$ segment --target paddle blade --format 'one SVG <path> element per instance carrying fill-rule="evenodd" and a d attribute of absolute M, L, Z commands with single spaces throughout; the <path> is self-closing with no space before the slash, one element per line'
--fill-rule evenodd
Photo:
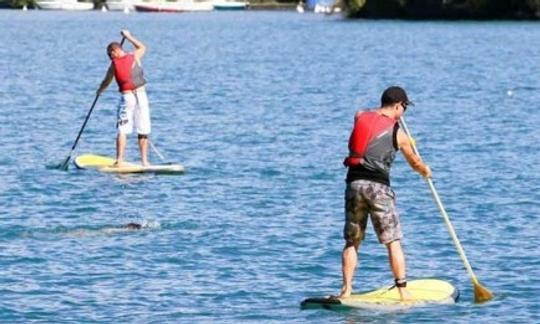
<path fill-rule="evenodd" d="M 492 299 L 493 298 L 493 294 L 488 289 L 484 287 L 478 282 L 477 281 L 474 285 L 475 302 L 477 303 L 481 303 L 486 302 Z"/>
<path fill-rule="evenodd" d="M 68 166 L 71 158 L 71 154 L 70 156 L 68 156 L 64 162 L 58 166 L 58 169 L 65 171 L 69 170 L 68 169 Z"/>

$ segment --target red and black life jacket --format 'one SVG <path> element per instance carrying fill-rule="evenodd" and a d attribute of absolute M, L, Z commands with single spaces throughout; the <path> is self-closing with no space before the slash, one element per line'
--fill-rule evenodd
<path fill-rule="evenodd" d="M 380 114 L 372 111 L 361 112 L 356 118 L 353 129 L 349 139 L 349 156 L 343 161 L 344 165 L 350 168 L 361 165 L 362 168 L 381 174 L 385 178 L 389 177 L 391 165 L 395 157 L 395 153 L 398 149 L 397 140 L 397 132 L 399 125 L 395 119 Z"/>
<path fill-rule="evenodd" d="M 118 84 L 120 92 L 131 91 L 136 89 L 146 83 L 143 75 L 143 71 L 132 53 L 130 53 L 121 57 L 113 59 L 112 62 L 114 68 L 114 72 L 115 78 Z"/>

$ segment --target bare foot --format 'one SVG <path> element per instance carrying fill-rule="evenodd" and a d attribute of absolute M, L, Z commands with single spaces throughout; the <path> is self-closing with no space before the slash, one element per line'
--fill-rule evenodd
<path fill-rule="evenodd" d="M 343 287 L 339 295 L 339 296 L 336 297 L 338 298 L 346 298 L 350 297 L 352 292 L 350 288 Z"/>
<path fill-rule="evenodd" d="M 415 300 L 413 296 L 410 294 L 406 288 L 398 288 L 399 290 L 400 298 L 402 302 L 412 302 Z"/>
<path fill-rule="evenodd" d="M 125 162 L 120 160 L 118 160 L 111 166 L 114 167 L 121 167 L 125 166 Z"/>

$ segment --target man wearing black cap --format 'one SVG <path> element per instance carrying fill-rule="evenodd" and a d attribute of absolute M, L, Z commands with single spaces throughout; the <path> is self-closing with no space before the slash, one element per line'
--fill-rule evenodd
<path fill-rule="evenodd" d="M 387 247 L 391 269 L 402 300 L 410 300 L 414 298 L 406 291 L 406 271 L 405 260 L 400 241 L 402 237 L 399 217 L 395 205 L 395 194 L 391 188 L 389 176 L 391 167 L 396 151 L 400 150 L 412 168 L 425 177 L 431 177 L 431 170 L 414 152 L 409 138 L 399 127 L 398 121 L 412 103 L 408 99 L 406 92 L 401 87 L 391 86 L 384 91 L 381 98 L 381 107 L 372 111 L 360 111 L 356 113 L 354 127 L 349 139 L 349 154 L 344 163 L 348 168 L 346 181 L 347 185 L 345 193 L 345 216 L 344 237 L 346 241 L 342 256 L 343 284 L 339 298 L 349 297 L 352 292 L 352 280 L 358 260 L 357 255 L 360 243 L 364 239 L 368 216 L 370 217 L 378 237 L 379 242 Z"/>

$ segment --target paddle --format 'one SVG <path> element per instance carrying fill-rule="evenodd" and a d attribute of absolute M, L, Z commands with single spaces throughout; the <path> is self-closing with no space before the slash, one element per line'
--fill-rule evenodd
<path fill-rule="evenodd" d="M 170 164 L 168 165 L 175 164 L 175 163 L 168 161 L 167 162 L 164 156 L 163 156 L 155 146 L 152 141 L 151 142 L 149 138 L 148 140 L 148 144 L 149 142 L 150 146 L 152 149 L 161 160 L 164 164 Z"/>
<path fill-rule="evenodd" d="M 88 113 L 87 114 L 83 124 L 71 148 L 71 150 L 69 154 L 62 164 L 59 165 L 58 168 L 59 169 L 67 171 L 69 163 L 72 157 L 72 155 L 84 130 L 92 112 L 101 94 L 97 93 L 91 106 Z M 120 43 L 121 47 L 125 41 L 125 37 L 123 37 Z"/>
<path fill-rule="evenodd" d="M 475 297 L 475 302 L 479 303 L 488 301 L 493 298 L 493 294 L 488 289 L 481 285 L 476 277 L 461 245 L 458 239 L 455 231 L 445 210 L 438 194 L 431 179 L 429 178 L 425 178 L 430 188 L 433 198 L 436 203 L 445 222 L 451 237 L 470 277 L 473 284 Z M 415 142 L 407 126 L 403 117 L 401 117 L 400 122 L 406 134 L 411 141 L 414 153 L 420 157 L 420 155 L 416 147 Z"/>

